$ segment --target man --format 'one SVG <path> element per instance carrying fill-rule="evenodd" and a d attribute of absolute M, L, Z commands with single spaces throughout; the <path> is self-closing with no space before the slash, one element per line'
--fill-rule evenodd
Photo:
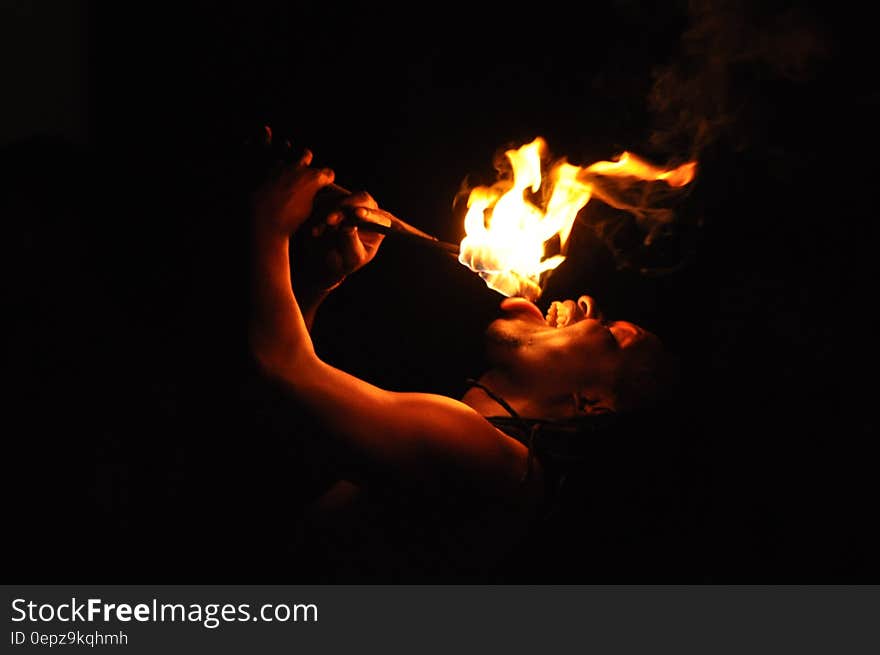
<path fill-rule="evenodd" d="M 250 330 L 251 350 L 262 371 L 281 386 L 289 399 L 318 422 L 346 482 L 325 496 L 325 507 L 349 503 L 354 489 L 377 490 L 384 498 L 409 496 L 450 507 L 459 518 L 468 513 L 468 539 L 491 545 L 484 549 L 475 547 L 469 557 L 475 561 L 486 557 L 499 542 L 510 543 L 517 532 L 533 518 L 545 495 L 545 467 L 530 451 L 528 439 L 514 439 L 485 418 L 511 413 L 515 419 L 563 420 L 635 409 L 651 402 L 660 390 L 653 375 L 663 357 L 658 338 L 630 322 L 605 323 L 592 297 L 552 303 L 546 318 L 534 304 L 514 297 L 501 303 L 502 316 L 487 329 L 491 368 L 460 401 L 438 395 L 388 392 L 324 363 L 315 352 L 309 332 L 318 304 L 348 275 L 372 260 L 383 237 L 344 223 L 341 208 L 330 212 L 308 230 L 314 242 L 302 252 L 289 253 L 290 236 L 311 219 L 316 194 L 333 181 L 333 171 L 310 168 L 311 153 L 306 152 L 299 162 L 256 193 L 253 218 L 254 304 Z M 383 221 L 372 198 L 363 194 L 343 200 L 363 220 Z"/>

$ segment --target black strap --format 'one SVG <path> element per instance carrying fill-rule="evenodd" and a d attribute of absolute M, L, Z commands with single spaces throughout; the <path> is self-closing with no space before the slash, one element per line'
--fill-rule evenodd
<path fill-rule="evenodd" d="M 465 383 L 470 387 L 476 387 L 482 389 L 488 396 L 502 407 L 514 418 L 522 420 L 518 413 L 500 396 L 495 393 L 485 385 L 474 379 L 468 378 Z"/>
<path fill-rule="evenodd" d="M 535 438 L 540 427 L 537 423 L 530 425 L 499 395 L 494 392 L 485 385 L 474 379 L 468 378 L 466 381 L 469 387 L 477 387 L 484 391 L 491 399 L 497 403 L 515 419 L 519 422 L 525 433 L 529 434 L 527 445 L 527 464 L 525 472 L 520 480 L 520 484 L 523 484 L 529 480 L 532 474 L 533 467 Z"/>

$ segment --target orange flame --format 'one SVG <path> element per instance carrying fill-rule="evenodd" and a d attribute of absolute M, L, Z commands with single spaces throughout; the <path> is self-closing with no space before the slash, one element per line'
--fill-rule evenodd
<path fill-rule="evenodd" d="M 661 169 L 625 151 L 615 162 L 602 161 L 585 168 L 572 165 L 562 160 L 553 165 L 546 177 L 542 176 L 541 159 L 546 152 L 546 142 L 540 136 L 530 143 L 505 153 L 513 172 L 513 180 L 487 187 L 475 187 L 469 195 L 465 223 L 466 235 L 461 243 L 459 261 L 481 276 L 489 287 L 506 296 L 522 296 L 534 301 L 540 296 L 542 276 L 560 265 L 565 259 L 569 237 L 577 214 L 589 201 L 601 177 L 631 177 L 646 181 L 665 181 L 670 187 L 682 187 L 692 180 L 696 171 L 696 162 L 690 162 L 673 169 Z M 528 191 L 534 198 L 543 185 L 546 201 L 541 208 L 526 196 Z M 558 253 L 547 255 L 546 244 L 558 236 Z"/>

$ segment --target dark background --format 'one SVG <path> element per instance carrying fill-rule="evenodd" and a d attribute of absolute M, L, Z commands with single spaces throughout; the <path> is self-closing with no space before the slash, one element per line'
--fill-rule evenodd
<path fill-rule="evenodd" d="M 307 468 L 274 397 L 252 376 L 246 351 L 246 194 L 262 173 L 266 154 L 252 145 L 265 123 L 336 170 L 340 184 L 369 190 L 385 208 L 448 241 L 463 236 L 451 203 L 466 175 L 489 180 L 498 150 L 544 135 L 554 153 L 582 165 L 629 149 L 659 160 L 696 156 L 700 177 L 679 205 L 676 227 L 652 250 L 643 250 L 631 223 L 593 201 L 576 228 L 572 256 L 553 277 L 542 301 L 591 293 L 610 315 L 641 322 L 661 335 L 684 362 L 687 421 L 674 435 L 659 426 L 610 460 L 605 474 L 612 489 L 644 487 L 647 452 L 652 480 L 662 480 L 664 514 L 631 512 L 613 492 L 605 509 L 605 558 L 537 571 L 537 582 L 877 582 L 874 288 L 875 211 L 872 173 L 879 95 L 863 17 L 799 3 L 665 3 L 657 8 L 621 1 L 523 12 L 446 4 L 411 9 L 253 3 L 224 8 L 205 2 L 176 7 L 3 3 L 2 209 L 6 305 L 8 540 L 13 548 L 12 575 L 22 581 L 292 582 L 316 574 L 291 545 L 289 530 L 319 474 Z M 382 386 L 457 395 L 482 366 L 480 335 L 501 299 L 453 259 L 387 241 L 379 258 L 328 299 L 315 327 L 315 343 L 327 361 Z M 672 269 L 664 275 L 641 273 L 644 267 Z M 501 581 L 523 581 L 514 569 Z"/>

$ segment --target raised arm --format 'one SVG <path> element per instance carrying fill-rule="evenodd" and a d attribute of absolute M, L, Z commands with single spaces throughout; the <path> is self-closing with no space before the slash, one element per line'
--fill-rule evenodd
<path fill-rule="evenodd" d="M 253 231 L 253 310 L 250 331 L 252 352 L 265 373 L 286 387 L 292 398 L 322 424 L 353 481 L 367 485 L 392 482 L 442 495 L 460 492 L 495 497 L 517 505 L 534 501 L 540 493 L 540 470 L 534 469 L 523 484 L 527 468 L 527 449 L 497 430 L 473 409 L 453 399 L 437 395 L 388 392 L 326 364 L 317 357 L 302 312 L 291 286 L 289 235 L 308 219 L 316 192 L 333 180 L 333 171 L 308 168 L 312 157 L 308 153 L 303 160 L 261 191 L 255 201 Z"/>

